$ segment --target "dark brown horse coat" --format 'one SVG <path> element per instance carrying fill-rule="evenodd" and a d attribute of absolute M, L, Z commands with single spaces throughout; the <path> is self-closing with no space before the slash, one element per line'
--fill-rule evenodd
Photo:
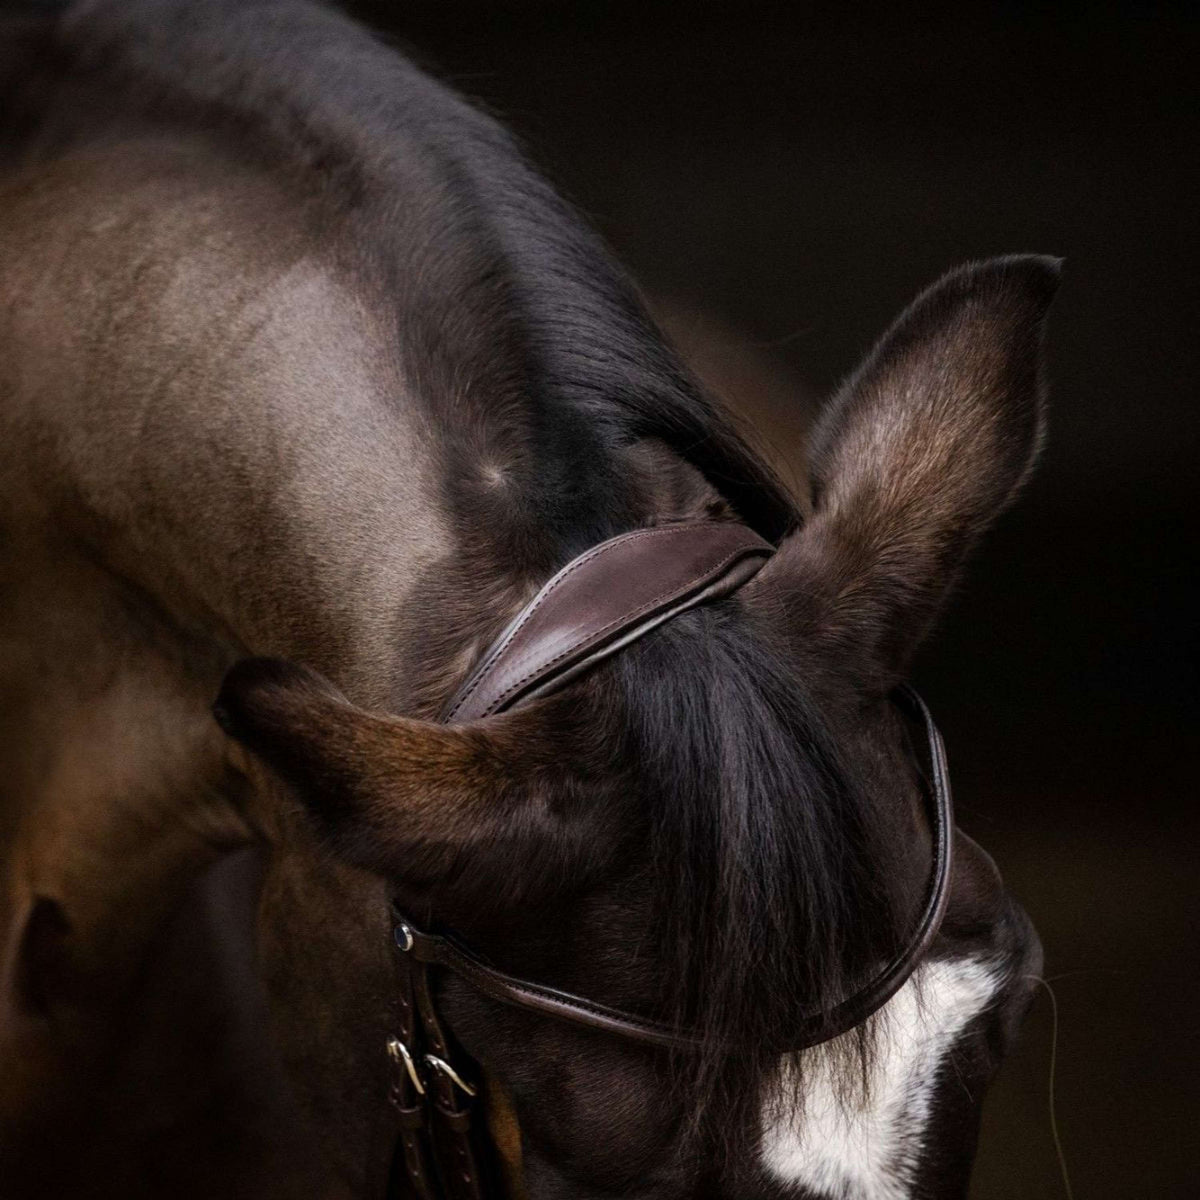
<path fill-rule="evenodd" d="M 836 402 L 817 442 L 814 498 L 792 501 L 688 376 L 596 240 L 526 166 L 501 129 L 342 19 L 303 3 L 160 4 L 123 0 L 11 25 L 5 68 L 0 225 L 0 1156 L 6 1195 L 382 1196 L 394 1137 L 383 1048 L 395 1021 L 386 896 L 401 887 L 513 968 L 608 1000 L 709 1022 L 713 1035 L 784 1019 L 797 988 L 819 1001 L 873 963 L 908 915 L 928 867 L 918 790 L 899 726 L 883 701 L 932 621 L 965 552 L 1023 479 L 1039 439 L 1038 343 L 1056 272 L 1048 259 L 1007 259 L 956 273 L 919 301 Z M 698 516 L 742 520 L 784 548 L 746 594 L 661 636 L 535 715 L 452 734 L 428 723 L 495 633 L 558 566 L 597 541 L 628 529 Z M 680 1160 L 687 1102 L 663 1101 L 670 1071 L 660 1060 L 504 1015 L 447 986 L 455 1029 L 517 1105 L 530 1196 L 801 1194 L 724 1151 Z M 983 934 L 1011 980 L 1036 957 L 1030 936 L 984 860 L 969 847 L 942 953 Z M 267 764 L 220 731 L 209 708 L 231 663 L 253 653 L 300 661 L 334 682 L 353 709 L 304 674 L 293 688 L 270 680 L 228 698 L 237 730 Z M 954 1192 L 968 1164 L 974 1109 L 946 1120 L 958 1140 L 918 1168 Z M 1017 984 L 963 1059 L 984 1079 L 1020 1005 Z M 718 1047 L 695 1080 L 707 1113 L 746 1096 Z M 721 943 L 730 966 L 693 995 L 685 977 Z M 655 890 L 673 870 L 704 893 L 692 910 L 680 884 L 667 921 Z M 762 963 L 725 936 L 736 918 L 759 922 Z M 670 947 L 652 948 L 660 918 L 675 930 Z"/>

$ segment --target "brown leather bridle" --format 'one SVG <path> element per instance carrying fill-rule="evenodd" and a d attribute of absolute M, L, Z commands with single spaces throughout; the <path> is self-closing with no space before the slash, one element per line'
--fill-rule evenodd
<path fill-rule="evenodd" d="M 612 538 L 573 560 L 550 580 L 500 636 L 443 711 L 443 720 L 453 724 L 484 718 L 560 688 L 597 663 L 679 613 L 733 592 L 752 577 L 775 551 L 747 527 L 726 521 L 657 526 Z M 452 1062 L 451 1043 L 436 1010 L 431 972 L 436 967 L 453 972 L 478 992 L 498 1002 L 647 1045 L 684 1052 L 700 1043 L 697 1034 L 504 973 L 482 960 L 449 934 L 425 932 L 393 907 L 395 941 L 401 956 L 400 1035 L 387 1043 L 393 1064 L 391 1099 L 399 1117 L 400 1134 L 391 1187 L 395 1195 L 405 1177 L 419 1200 L 481 1200 L 489 1191 L 488 1147 L 480 1123 L 471 1121 L 478 1089 Z M 801 1013 L 786 1048 L 795 1051 L 808 1049 L 849 1031 L 881 1008 L 910 977 L 938 933 L 947 904 L 952 867 L 953 808 L 944 745 L 927 706 L 910 687 L 895 692 L 896 703 L 924 726 L 930 761 L 929 815 L 933 846 L 931 879 L 921 917 L 901 952 L 860 989 L 828 1012 Z"/>

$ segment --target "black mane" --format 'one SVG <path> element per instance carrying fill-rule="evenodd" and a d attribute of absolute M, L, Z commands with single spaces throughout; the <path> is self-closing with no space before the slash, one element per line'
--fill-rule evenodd
<path fill-rule="evenodd" d="M 760 1099 L 764 1087 L 779 1080 L 780 1061 L 801 1013 L 829 1012 L 896 950 L 899 934 L 891 848 L 866 786 L 845 758 L 798 665 L 776 652 L 741 600 L 736 597 L 676 619 L 615 658 L 630 724 L 630 748 L 655 800 L 650 820 L 657 912 L 664 915 L 658 954 L 668 988 L 664 1003 L 677 1025 L 702 1031 L 705 1049 L 679 1063 L 698 1123 L 715 1106 Z M 873 1026 L 866 1024 L 843 1043 L 848 1079 L 866 1070 Z"/>

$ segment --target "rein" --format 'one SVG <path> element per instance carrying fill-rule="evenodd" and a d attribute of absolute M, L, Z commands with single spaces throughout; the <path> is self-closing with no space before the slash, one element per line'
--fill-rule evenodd
<path fill-rule="evenodd" d="M 703 521 L 626 533 L 592 548 L 559 571 L 503 632 L 444 709 L 443 721 L 461 723 L 490 716 L 557 689 L 675 615 L 734 592 L 756 574 L 774 552 L 773 547 L 740 524 Z M 482 1200 L 489 1192 L 489 1148 L 479 1123 L 471 1121 L 477 1089 L 451 1063 L 451 1047 L 435 1006 L 430 968 L 450 970 L 480 993 L 496 1001 L 646 1045 L 686 1051 L 701 1041 L 694 1033 L 504 973 L 481 960 L 453 936 L 423 931 L 393 906 L 395 942 L 401 954 L 400 1036 L 387 1043 L 394 1069 L 390 1097 L 399 1116 L 400 1136 L 389 1195 L 397 1195 L 404 1176 L 419 1200 Z M 953 807 L 943 741 L 923 700 L 905 684 L 893 699 L 925 729 L 930 763 L 929 816 L 933 833 L 933 865 L 923 912 L 902 951 L 864 986 L 829 1012 L 802 1013 L 787 1046 L 792 1051 L 805 1050 L 848 1032 L 880 1009 L 910 977 L 938 933 L 947 904 L 952 866 Z"/>

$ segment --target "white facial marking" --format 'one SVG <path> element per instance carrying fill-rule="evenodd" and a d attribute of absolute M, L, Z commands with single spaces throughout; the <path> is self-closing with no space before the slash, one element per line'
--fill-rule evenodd
<path fill-rule="evenodd" d="M 775 1176 L 833 1200 L 907 1200 L 921 1152 L 940 1066 L 964 1028 L 989 1005 L 1004 977 L 995 964 L 979 958 L 933 962 L 923 965 L 879 1014 L 878 1055 L 866 1101 L 842 1094 L 834 1076 L 833 1057 L 819 1050 L 806 1053 L 803 1103 L 790 1114 L 769 1113 L 764 1122 L 763 1157 L 768 1170 Z"/>

